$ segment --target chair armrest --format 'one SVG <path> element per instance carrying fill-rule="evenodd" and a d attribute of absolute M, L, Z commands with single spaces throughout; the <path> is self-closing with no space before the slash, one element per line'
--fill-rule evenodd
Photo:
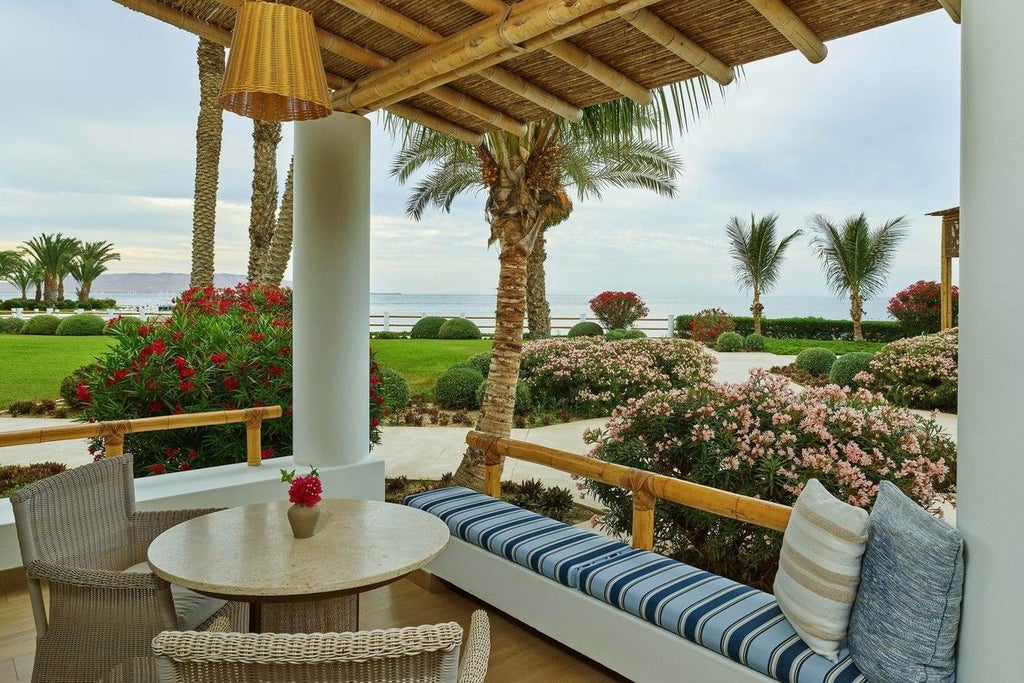
<path fill-rule="evenodd" d="M 466 646 L 459 669 L 458 683 L 483 683 L 487 672 L 490 649 L 490 629 L 487 614 L 482 610 L 475 610 L 472 615 Z"/>
<path fill-rule="evenodd" d="M 203 509 L 189 509 L 134 512 L 130 518 L 134 545 L 137 547 L 141 546 L 143 556 L 150 543 L 159 535 L 171 527 L 199 516 L 224 509 L 225 508 L 207 508 Z"/>
<path fill-rule="evenodd" d="M 60 565 L 37 560 L 30 563 L 25 567 L 26 575 L 31 579 L 39 579 L 51 582 L 90 588 L 157 591 L 169 589 L 169 583 L 152 573 L 140 572 L 124 572 L 113 570 L 102 570 Z"/>

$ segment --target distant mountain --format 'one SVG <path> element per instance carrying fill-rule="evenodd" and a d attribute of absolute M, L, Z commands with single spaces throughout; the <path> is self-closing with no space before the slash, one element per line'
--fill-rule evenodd
<path fill-rule="evenodd" d="M 162 294 L 167 293 L 180 293 L 189 287 L 189 273 L 107 273 L 100 276 L 92 285 L 94 295 L 112 293 Z M 215 273 L 214 284 L 218 287 L 232 287 L 247 280 L 245 274 Z M 0 298 L 12 298 L 20 293 L 6 282 L 0 282 Z M 65 282 L 65 291 L 73 297 L 76 287 L 74 280 L 69 278 Z M 284 281 L 284 286 L 291 286 L 291 281 Z"/>

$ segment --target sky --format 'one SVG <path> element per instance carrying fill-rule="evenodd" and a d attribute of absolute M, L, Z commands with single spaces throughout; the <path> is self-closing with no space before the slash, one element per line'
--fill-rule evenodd
<path fill-rule="evenodd" d="M 923 214 L 959 205 L 959 27 L 938 11 L 827 44 L 829 56 L 816 66 L 795 52 L 747 65 L 740 79 L 674 143 L 685 165 L 676 198 L 662 198 L 643 191 L 607 190 L 602 201 L 577 201 L 570 220 L 548 231 L 547 292 L 592 295 L 604 290 L 632 290 L 644 297 L 738 295 L 724 231 L 730 217 L 777 213 L 782 234 L 804 229 L 790 248 L 775 295 L 828 295 L 820 266 L 809 245 L 809 216 L 820 213 L 836 220 L 864 212 L 873 226 L 905 214 L 910 225 L 886 287 L 890 294 L 920 279 L 939 279 L 940 219 Z M 0 148 L 0 249 L 11 249 L 42 232 L 62 232 L 86 241 L 110 240 L 123 257 L 110 272 L 190 272 L 191 222 L 198 87 L 194 36 L 106 0 L 49 0 L 5 3 L 0 8 L 0 53 L 6 92 Z M 418 223 L 403 213 L 409 190 L 387 174 L 395 147 L 372 114 L 371 292 L 487 294 L 495 290 L 498 269 L 496 249 L 488 249 L 483 194 L 467 194 L 448 214 L 430 209 Z M 245 273 L 252 158 L 251 121 L 225 112 L 215 258 L 216 272 Z M 281 185 L 292 147 L 292 124 L 285 124 L 279 159 Z"/>

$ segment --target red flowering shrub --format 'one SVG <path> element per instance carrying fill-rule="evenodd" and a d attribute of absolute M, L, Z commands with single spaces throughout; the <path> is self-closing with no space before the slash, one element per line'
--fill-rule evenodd
<path fill-rule="evenodd" d="M 920 280 L 895 295 L 890 301 L 887 310 L 901 325 L 908 333 L 913 335 L 938 332 L 941 325 L 941 288 L 938 282 Z M 951 296 L 952 302 L 953 325 L 957 326 L 959 291 L 954 285 Z"/>
<path fill-rule="evenodd" d="M 693 315 L 690 322 L 691 340 L 712 346 L 723 332 L 735 331 L 735 323 L 727 312 L 720 308 L 708 308 Z"/>
<path fill-rule="evenodd" d="M 167 322 L 140 326 L 137 330 L 116 325 L 109 332 L 118 340 L 99 359 L 97 365 L 82 373 L 83 379 L 76 389 L 77 398 L 86 404 L 84 418 L 90 421 L 117 420 L 282 404 L 284 416 L 262 423 L 263 458 L 292 453 L 292 353 L 291 290 L 243 285 L 226 289 L 192 289 L 183 293 Z M 134 454 L 137 475 L 192 469 L 245 461 L 244 423 L 125 435 L 125 451 Z M 379 443 L 380 402 L 375 397 L 374 372 L 370 387 L 371 444 Z M 89 449 L 98 457 L 103 457 L 102 441 L 97 440 Z"/>
<path fill-rule="evenodd" d="M 591 310 L 607 330 L 628 328 L 638 319 L 648 315 L 649 310 L 645 303 L 633 292 L 605 291 L 591 299 L 589 303 Z"/>

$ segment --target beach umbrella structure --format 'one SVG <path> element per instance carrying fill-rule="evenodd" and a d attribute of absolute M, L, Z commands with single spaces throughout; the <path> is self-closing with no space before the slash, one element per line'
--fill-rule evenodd
<path fill-rule="evenodd" d="M 382 496 L 384 464 L 368 453 L 366 317 L 369 308 L 370 124 L 363 114 L 383 109 L 474 145 L 490 130 L 520 132 L 525 124 L 553 114 L 577 121 L 584 106 L 623 97 L 646 104 L 656 89 L 703 74 L 720 84 L 731 83 L 735 67 L 797 49 L 810 63 L 827 62 L 826 42 L 935 10 L 961 22 L 960 0 L 596 0 L 525 0 L 510 4 L 497 0 L 411 0 L 382 3 L 375 0 L 292 0 L 289 4 L 311 13 L 314 39 L 330 94 L 330 114 L 295 123 L 294 318 L 294 458 L 339 481 L 333 496 Z M 967 3 L 963 18 L 962 220 L 970 227 L 962 256 L 961 393 L 958 525 L 965 535 L 968 563 L 958 666 L 961 680 L 1002 680 L 1016 667 L 1017 622 L 1024 603 L 1017 585 L 1024 552 L 1018 521 L 1024 517 L 1024 458 L 1019 458 L 1024 363 L 994 362 L 989 339 L 1017 339 L 1024 325 L 1014 313 L 1024 278 L 1019 262 L 1024 236 L 1008 219 L 1024 212 L 1024 131 L 1024 45 L 1017 36 L 1024 23 L 1024 5 L 1017 0 Z M 240 0 L 116 0 L 122 5 L 221 45 L 230 46 Z"/>

